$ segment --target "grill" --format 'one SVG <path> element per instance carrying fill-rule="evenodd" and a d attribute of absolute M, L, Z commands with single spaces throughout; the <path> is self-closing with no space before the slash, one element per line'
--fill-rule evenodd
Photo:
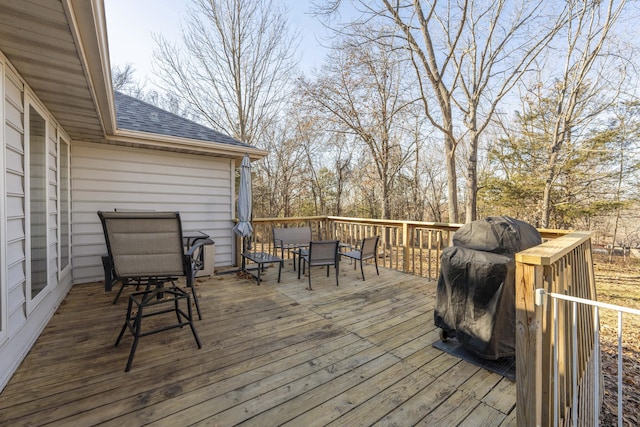
<path fill-rule="evenodd" d="M 441 338 L 445 340 L 455 336 L 461 345 L 481 358 L 494 360 L 515 355 L 515 253 L 537 245 L 541 243 L 541 235 L 531 224 L 505 216 L 496 216 L 469 223 L 460 228 L 453 236 L 453 246 L 446 248 L 441 255 L 441 269 L 437 286 L 436 305 L 434 315 L 435 325 L 441 329 Z"/>

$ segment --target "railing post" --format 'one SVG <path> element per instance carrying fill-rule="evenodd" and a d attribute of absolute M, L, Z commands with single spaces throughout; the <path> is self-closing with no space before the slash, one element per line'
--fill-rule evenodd
<path fill-rule="evenodd" d="M 535 290 L 542 283 L 542 267 L 524 264 L 516 258 L 516 381 L 517 397 L 516 401 L 517 421 L 518 426 L 542 426 L 542 375 L 540 375 L 542 367 L 542 309 L 535 304 Z"/>
<path fill-rule="evenodd" d="M 336 238 L 335 231 L 331 229 L 331 224 L 329 219 L 326 215 L 322 220 L 322 221 L 324 225 L 325 235 L 325 239 L 330 240 L 334 239 Z"/>
<path fill-rule="evenodd" d="M 409 246 L 409 238 L 408 234 L 409 230 L 409 226 L 407 222 L 402 222 L 402 238 L 403 260 L 403 272 L 409 272 L 409 253 L 410 255 Z"/>

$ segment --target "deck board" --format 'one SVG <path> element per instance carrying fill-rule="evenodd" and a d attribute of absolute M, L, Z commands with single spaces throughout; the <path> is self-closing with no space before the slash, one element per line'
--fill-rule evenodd
<path fill-rule="evenodd" d="M 114 293 L 104 293 L 102 283 L 75 285 L 0 397 L 0 425 L 100 425 L 121 427 L 125 425 L 237 425 L 260 426 L 278 425 L 305 426 L 328 425 L 478 425 L 515 425 L 515 384 L 499 376 L 434 348 L 431 344 L 439 337 L 433 322 L 435 282 L 383 268 L 377 277 L 371 267 L 365 265 L 367 280 L 362 282 L 359 271 L 342 265 L 339 286 L 320 269 L 312 269 L 313 291 L 306 291 L 307 277 L 298 280 L 288 261 L 282 273 L 282 283 L 276 283 L 277 269 L 268 268 L 261 285 L 233 274 L 198 279 L 197 289 L 204 317 L 195 324 L 204 348 L 198 349 L 189 330 L 175 330 L 141 338 L 130 373 L 123 372 L 132 340 L 128 335 L 117 348 L 113 345 L 123 322 L 126 309 L 126 296 L 113 306 Z"/>

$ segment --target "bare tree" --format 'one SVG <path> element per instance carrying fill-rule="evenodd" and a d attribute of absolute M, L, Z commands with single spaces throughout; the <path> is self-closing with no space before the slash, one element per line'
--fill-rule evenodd
<path fill-rule="evenodd" d="M 147 89 L 147 82 L 141 83 L 134 77 L 135 69 L 132 64 L 127 64 L 123 66 L 114 66 L 111 71 L 113 90 L 123 93 L 160 108 L 186 118 L 197 120 L 181 100 L 169 93 L 159 91 L 155 89 Z"/>
<path fill-rule="evenodd" d="M 531 1 L 499 0 L 495 1 L 473 0 L 430 2 L 419 0 L 380 0 L 375 3 L 363 0 L 356 0 L 366 19 L 380 18 L 392 24 L 393 34 L 402 38 L 414 68 L 425 116 L 442 134 L 448 180 L 449 221 L 455 221 L 459 218 L 456 150 L 465 139 L 469 145 L 466 169 L 467 192 L 466 197 L 466 221 L 474 220 L 476 216 L 478 146 L 481 134 L 490 122 L 496 108 L 538 54 L 546 47 L 563 23 L 562 11 L 554 14 L 556 2 L 543 0 Z M 342 0 L 330 0 L 325 3 L 324 12 L 337 10 Z"/>
<path fill-rule="evenodd" d="M 630 102 L 622 102 L 616 109 L 616 116 L 614 121 L 619 129 L 619 158 L 617 176 L 615 187 L 614 200 L 616 204 L 615 216 L 612 234 L 612 246 L 609 255 L 609 262 L 612 262 L 613 248 L 618 238 L 618 233 L 624 208 L 632 203 L 623 203 L 624 195 L 629 193 L 624 189 L 630 185 L 625 183 L 625 178 L 632 177 L 636 174 L 640 166 L 638 162 L 636 150 L 633 149 L 633 141 L 637 140 L 640 129 L 638 121 L 640 113 L 640 102 L 636 101 Z"/>
<path fill-rule="evenodd" d="M 275 125 L 267 126 L 262 138 L 261 145 L 271 154 L 255 164 L 254 185 L 254 215 L 268 217 L 289 217 L 298 215 L 298 200 L 302 198 L 305 172 L 304 167 L 305 151 L 301 148 L 300 137 L 297 124 L 299 119 L 293 114 L 286 114 L 286 118 Z"/>
<path fill-rule="evenodd" d="M 281 112 L 291 74 L 296 65 L 297 36 L 289 29 L 286 10 L 271 0 L 192 0 L 182 32 L 182 45 L 172 43 L 161 36 L 155 36 L 157 49 L 154 53 L 155 64 L 166 91 L 170 93 L 191 107 L 195 113 L 210 125 L 227 133 L 244 142 L 257 145 L 264 124 L 273 124 L 276 116 Z"/>
<path fill-rule="evenodd" d="M 333 49 L 332 53 L 314 82 L 301 80 L 303 86 L 318 114 L 322 114 L 327 123 L 326 129 L 330 132 L 339 134 L 344 133 L 352 135 L 366 148 L 371 160 L 369 169 L 374 168 L 381 190 L 381 218 L 390 218 L 390 198 L 394 182 L 404 164 L 414 155 L 415 149 L 414 141 L 410 135 L 412 127 L 405 122 L 412 116 L 407 114 L 413 102 L 408 95 L 403 64 L 396 56 L 393 44 L 384 46 L 360 43 L 357 37 L 345 39 Z M 365 32 L 374 32 L 370 27 Z"/>
<path fill-rule="evenodd" d="M 144 84 L 140 84 L 134 77 L 135 69 L 132 64 L 128 63 L 121 66 L 119 65 L 113 66 L 111 70 L 112 84 L 114 90 L 121 92 L 134 97 L 140 99 L 144 91 Z"/>
<path fill-rule="evenodd" d="M 608 106 L 608 102 L 603 103 L 598 107 L 591 107 L 591 111 L 585 113 L 585 105 L 587 100 L 596 100 L 606 79 L 601 80 L 593 75 L 594 66 L 602 59 L 601 53 L 610 32 L 625 6 L 626 0 L 611 0 L 594 2 L 589 0 L 574 0 L 566 2 L 570 7 L 570 17 L 566 32 L 566 45 L 553 56 L 565 57 L 561 75 L 556 79 L 557 95 L 554 101 L 555 122 L 549 145 L 548 167 L 545 172 L 546 178 L 543 198 L 542 227 L 548 227 L 550 222 L 552 190 L 557 177 L 560 157 L 563 146 L 571 140 L 573 129 L 578 121 L 586 114 L 592 116 Z"/>

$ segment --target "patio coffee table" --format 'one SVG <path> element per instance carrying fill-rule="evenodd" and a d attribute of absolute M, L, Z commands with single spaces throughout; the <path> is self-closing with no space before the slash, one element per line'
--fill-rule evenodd
<path fill-rule="evenodd" d="M 247 252 L 242 254 L 242 271 L 247 273 L 254 277 L 257 281 L 257 285 L 260 285 L 260 280 L 261 272 L 264 268 L 264 264 L 279 263 L 278 273 L 278 277 L 277 282 L 280 283 L 281 272 L 284 262 L 285 261 L 281 258 L 268 253 L 260 252 Z M 257 271 L 257 275 L 255 275 L 246 268 L 246 260 L 250 260 L 258 265 Z"/>

